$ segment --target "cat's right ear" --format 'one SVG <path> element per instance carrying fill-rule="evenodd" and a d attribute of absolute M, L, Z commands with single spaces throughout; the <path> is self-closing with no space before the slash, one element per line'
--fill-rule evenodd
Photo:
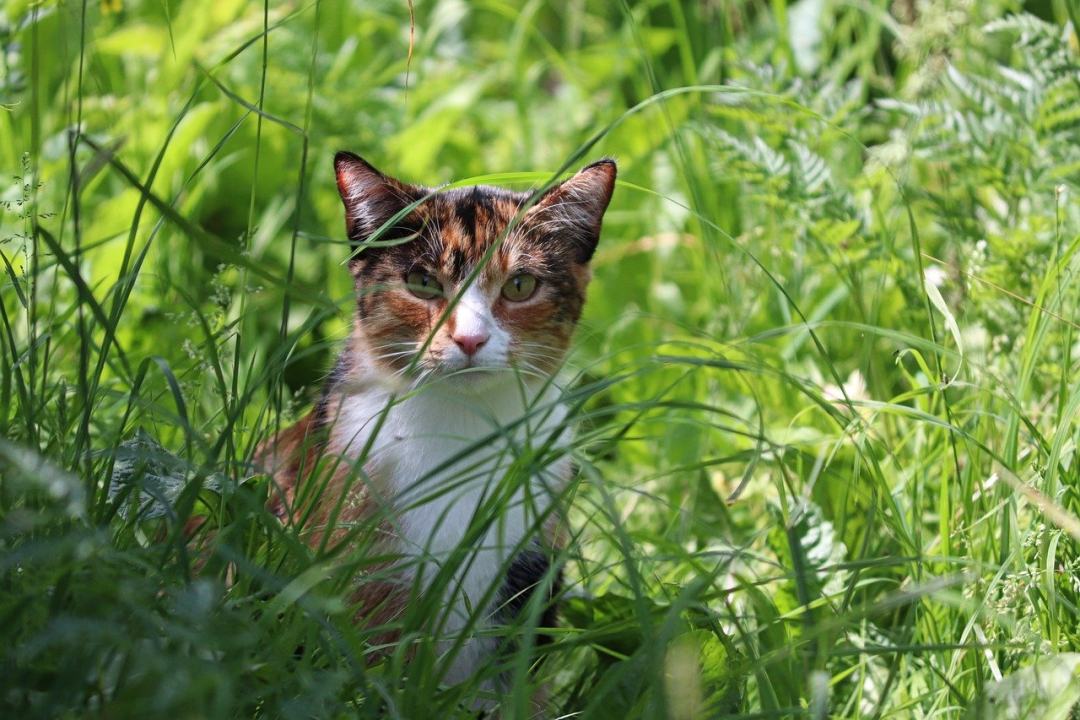
<path fill-rule="evenodd" d="M 335 154 L 334 165 L 338 188 L 345 208 L 346 229 L 349 238 L 354 246 L 368 239 L 372 234 L 406 207 L 421 197 L 415 187 L 401 182 L 382 173 L 358 155 L 345 151 L 340 151 Z M 387 235 L 387 239 L 401 233 Z"/>

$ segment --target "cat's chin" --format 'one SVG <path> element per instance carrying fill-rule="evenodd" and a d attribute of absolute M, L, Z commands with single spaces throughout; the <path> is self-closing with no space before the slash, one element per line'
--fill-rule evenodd
<path fill-rule="evenodd" d="M 535 382 L 539 379 L 534 373 L 527 374 L 509 366 L 473 366 L 461 368 L 440 368 L 429 375 L 423 384 L 436 383 L 445 388 L 455 389 L 471 393 L 486 392 L 504 388 L 515 388 Z"/>

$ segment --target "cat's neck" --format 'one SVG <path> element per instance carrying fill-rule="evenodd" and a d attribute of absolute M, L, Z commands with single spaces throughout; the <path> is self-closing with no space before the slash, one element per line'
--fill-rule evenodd
<path fill-rule="evenodd" d="M 351 358 L 339 372 L 328 394 L 333 403 L 329 450 L 363 466 L 366 500 L 388 508 L 388 535 L 395 551 L 411 559 L 403 564 L 403 582 L 422 582 L 428 592 L 445 563 L 459 562 L 452 581 L 434 586 L 444 601 L 433 621 L 441 634 L 452 639 L 474 619 L 485 626 L 509 598 L 519 597 L 523 590 L 505 577 L 513 555 L 523 553 L 527 563 L 537 554 L 535 548 L 550 546 L 554 539 L 543 536 L 570 475 L 570 459 L 562 452 L 536 452 L 569 444 L 568 412 L 559 383 L 554 378 L 522 376 L 510 370 L 482 374 L 465 372 L 433 378 L 417 386 L 377 369 L 367 358 Z M 446 681 L 461 682 L 498 647 L 491 638 L 471 638 L 451 662 Z M 547 572 L 546 560 L 537 576 L 526 575 L 528 586 L 540 583 Z M 471 555 L 467 562 L 452 559 L 466 541 Z M 469 540 L 471 532 L 482 532 L 482 536 Z M 490 499 L 501 498 L 496 510 Z"/>
<path fill-rule="evenodd" d="M 472 442 L 510 430 L 516 436 L 530 436 L 542 427 L 550 428 L 554 417 L 563 418 L 566 411 L 559 407 L 560 385 L 555 378 L 522 374 L 509 369 L 493 371 L 465 371 L 428 379 L 418 384 L 410 377 L 385 371 L 363 355 L 354 354 L 345 367 L 336 371 L 327 390 L 327 422 L 331 427 L 331 448 L 355 458 L 366 446 L 370 448 L 407 436 L 414 440 L 454 438 Z M 373 433 L 390 437 L 376 437 L 374 443 L 370 442 Z"/>

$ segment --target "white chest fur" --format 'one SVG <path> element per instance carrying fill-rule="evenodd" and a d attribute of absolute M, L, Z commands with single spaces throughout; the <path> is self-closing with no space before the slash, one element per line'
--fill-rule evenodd
<path fill-rule="evenodd" d="M 553 385 L 529 388 L 514 380 L 491 382 L 458 377 L 426 385 L 408 395 L 394 398 L 384 389 L 369 389 L 343 397 L 332 425 L 330 450 L 357 459 L 367 447 L 365 464 L 392 509 L 387 513 L 399 541 L 406 576 L 424 588 L 439 587 L 443 600 L 443 617 L 437 620 L 438 634 L 450 643 L 467 624 L 482 627 L 495 609 L 508 566 L 514 554 L 527 548 L 552 510 L 554 498 L 561 492 L 569 473 L 568 459 L 544 460 L 569 443 L 565 406 L 558 402 L 560 391 Z M 451 663 L 446 679 L 456 683 L 469 675 L 494 642 L 469 639 Z"/>

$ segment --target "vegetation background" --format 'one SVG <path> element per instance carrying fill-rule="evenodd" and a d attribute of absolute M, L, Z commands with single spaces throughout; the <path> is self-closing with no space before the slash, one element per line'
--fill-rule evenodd
<path fill-rule="evenodd" d="M 263 509 L 268 484 L 248 467 L 254 444 L 309 406 L 348 327 L 351 288 L 331 156 L 349 148 L 408 181 L 536 185 L 605 154 L 621 167 L 571 368 L 581 406 L 567 599 L 556 641 L 539 649 L 526 642 L 510 661 L 516 682 L 503 716 L 525 718 L 532 684 L 547 682 L 557 715 L 582 718 L 831 717 L 1069 717 L 1080 693 L 1080 372 L 1080 203 L 1080 70 L 1076 2 L 1000 0 L 628 0 L 502 1 L 188 0 L 6 1 L 0 13 L 0 160 L 3 215 L 0 237 L 0 715 L 24 718 L 465 717 L 478 686 L 443 687 L 438 656 L 407 617 L 402 642 L 387 649 L 349 622 L 347 566 L 330 549 L 310 550 Z M 182 527 L 191 514 L 212 517 L 211 557 L 200 573 Z"/>

